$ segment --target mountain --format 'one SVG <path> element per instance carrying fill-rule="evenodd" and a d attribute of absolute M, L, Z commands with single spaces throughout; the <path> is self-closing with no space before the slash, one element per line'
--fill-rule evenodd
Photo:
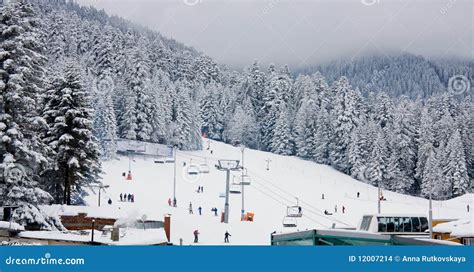
<path fill-rule="evenodd" d="M 294 72 L 296 74 L 311 74 L 318 71 L 322 73 L 329 81 L 333 81 L 342 76 L 348 77 L 350 82 L 354 87 L 358 87 L 362 93 L 366 94 L 371 91 L 383 91 L 394 97 L 398 97 L 404 95 L 413 99 L 420 98 L 425 99 L 435 95 L 445 93 L 449 82 L 449 78 L 458 75 L 464 75 L 473 83 L 474 75 L 474 62 L 466 60 L 453 60 L 449 59 L 431 60 L 424 57 L 406 53 L 396 55 L 392 52 L 390 56 L 371 55 L 349 60 L 340 60 L 325 64 L 299 69 Z"/>

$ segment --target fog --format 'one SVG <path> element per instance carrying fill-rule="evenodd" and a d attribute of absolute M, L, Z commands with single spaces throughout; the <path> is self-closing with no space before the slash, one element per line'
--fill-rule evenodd
<path fill-rule="evenodd" d="M 258 59 L 262 64 L 274 63 L 279 65 L 288 64 L 294 68 L 317 64 L 341 58 L 352 58 L 367 54 L 397 54 L 401 52 L 408 52 L 434 58 L 473 58 L 473 1 L 466 0 L 426 1 L 405 0 L 401 1 L 376 0 L 318 1 L 289 1 L 276 0 L 262 1 L 170 0 L 77 0 L 78 3 L 103 9 L 109 14 L 120 16 L 159 32 L 168 38 L 172 38 L 196 49 L 212 57 L 218 62 L 238 69 Z"/>

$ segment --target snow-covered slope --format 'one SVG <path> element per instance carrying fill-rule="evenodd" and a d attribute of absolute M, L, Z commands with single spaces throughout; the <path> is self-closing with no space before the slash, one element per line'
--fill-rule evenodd
<path fill-rule="evenodd" d="M 196 228 L 201 233 L 198 244 L 223 244 L 225 230 L 230 232 L 230 245 L 243 244 L 269 244 L 271 231 L 301 230 L 315 228 L 330 228 L 334 222 L 336 227 L 355 227 L 362 215 L 377 212 L 377 188 L 358 181 L 329 167 L 293 157 L 287 157 L 249 149 L 245 150 L 245 166 L 251 179 L 251 185 L 245 188 L 245 210 L 256 214 L 254 222 L 240 222 L 241 194 L 232 194 L 230 198 L 230 224 L 220 223 L 220 216 L 215 216 L 210 208 L 217 207 L 220 213 L 224 206 L 224 199 L 218 196 L 225 191 L 225 172 L 219 171 L 214 166 L 219 158 L 241 160 L 241 152 L 240 148 L 213 141 L 205 140 L 204 147 L 210 146 L 210 150 L 177 153 L 177 208 L 168 207 L 168 198 L 172 197 L 173 187 L 173 164 L 156 164 L 152 158 L 134 157 L 131 166 L 133 181 L 127 181 L 121 174 L 128 171 L 129 159 L 125 157 L 103 163 L 104 172 L 103 183 L 110 186 L 102 195 L 102 204 L 106 205 L 108 199 L 112 198 L 112 205 L 134 218 L 146 214 L 148 219 L 162 219 L 164 214 L 171 213 L 172 220 L 171 235 L 173 243 L 178 244 L 181 237 L 184 244 L 193 244 L 193 232 Z M 428 201 L 424 199 L 390 192 L 383 192 L 387 200 L 382 202 L 382 213 L 428 214 Z M 442 202 L 434 201 L 434 218 L 458 218 L 467 216 L 466 205 L 473 207 L 473 194 Z M 296 196 L 303 211 L 303 217 L 298 219 L 298 228 L 282 228 L 282 220 L 286 213 L 286 205 L 296 205 Z M 205 163 L 210 166 L 210 173 L 196 176 L 189 176 L 186 171 L 192 160 L 192 164 L 200 165 Z M 135 195 L 135 203 L 119 202 L 119 194 L 131 193 Z M 97 195 L 92 194 L 85 199 L 92 206 L 97 205 Z M 187 208 L 192 201 L 194 214 L 190 215 Z M 204 193 L 196 193 L 198 186 L 204 186 Z M 324 215 L 324 210 L 334 213 L 332 217 Z M 199 215 L 197 209 L 201 205 L 203 214 Z M 237 179 L 241 172 L 232 172 Z M 270 158 L 269 170 L 265 169 Z M 333 212 L 336 204 L 339 212 Z M 344 205 L 346 213 L 341 213 Z M 185 161 L 187 166 L 182 166 Z M 359 191 L 360 197 L 356 198 Z"/>

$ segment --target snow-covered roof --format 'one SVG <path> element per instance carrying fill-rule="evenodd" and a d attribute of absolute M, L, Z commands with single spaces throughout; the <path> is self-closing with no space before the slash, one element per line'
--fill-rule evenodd
<path fill-rule="evenodd" d="M 434 232 L 445 233 L 449 233 L 453 237 L 474 237 L 474 226 L 473 219 L 471 218 L 464 218 L 458 220 L 437 224 L 433 229 Z"/>
<path fill-rule="evenodd" d="M 105 205 L 100 207 L 84 206 L 60 205 L 43 205 L 39 207 L 47 214 L 53 216 L 76 216 L 80 213 L 84 213 L 87 214 L 87 217 L 96 218 L 115 219 L 128 217 L 127 216 L 126 212 L 122 210 L 115 206 Z"/>
<path fill-rule="evenodd" d="M 20 231 L 24 230 L 24 227 L 17 223 L 12 222 L 11 224 L 7 221 L 0 221 L 0 229 L 6 229 L 14 231 Z"/>
<path fill-rule="evenodd" d="M 94 242 L 109 245 L 153 245 L 167 243 L 167 237 L 164 229 L 152 229 L 122 228 L 120 231 L 120 237 L 119 241 L 112 241 L 109 233 L 103 236 L 100 231 L 95 231 Z M 86 243 L 91 241 L 91 230 L 81 232 L 75 231 L 60 232 L 62 231 L 24 231 L 19 233 L 17 237 L 43 240 L 52 240 L 72 242 L 81 242 Z"/>

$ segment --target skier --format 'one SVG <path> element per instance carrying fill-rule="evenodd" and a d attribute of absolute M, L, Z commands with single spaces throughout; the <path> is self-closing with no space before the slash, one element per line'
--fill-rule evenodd
<path fill-rule="evenodd" d="M 467 205 L 467 212 L 471 211 L 470 210 L 470 207 L 468 203 Z"/>
<path fill-rule="evenodd" d="M 200 188 L 202 187 L 198 186 L 197 193 L 200 193 Z"/>
<path fill-rule="evenodd" d="M 201 193 L 203 193 L 203 186 L 201 186 Z"/>
<path fill-rule="evenodd" d="M 329 213 L 326 209 L 324 212 L 325 215 L 332 215 L 332 213 Z"/>
<path fill-rule="evenodd" d="M 342 212 L 345 213 L 345 206 L 342 206 Z"/>
<path fill-rule="evenodd" d="M 124 194 L 124 202 L 127 201 L 128 197 L 128 195 L 126 194 Z"/>
<path fill-rule="evenodd" d="M 322 199 L 325 199 L 324 194 L 323 192 L 322 197 Z"/>
<path fill-rule="evenodd" d="M 215 206 L 211 211 L 213 211 L 215 216 L 218 216 L 218 210 Z"/>
<path fill-rule="evenodd" d="M 129 203 L 131 200 L 131 194 L 128 194 L 127 199 Z"/>
<path fill-rule="evenodd" d="M 131 197 L 131 201 L 133 204 L 134 200 L 134 194 L 132 194 Z"/>
<path fill-rule="evenodd" d="M 121 192 L 120 196 L 120 200 L 122 203 L 123 199 L 123 196 Z"/>
<path fill-rule="evenodd" d="M 175 197 L 173 200 L 173 207 L 177 207 L 177 201 Z"/>
<path fill-rule="evenodd" d="M 190 201 L 189 208 L 189 214 L 193 214 L 193 211 L 192 204 Z"/>
<path fill-rule="evenodd" d="M 302 210 L 301 206 L 298 206 L 298 213 L 301 214 L 302 214 Z"/>
<path fill-rule="evenodd" d="M 334 212 L 337 213 L 337 203 L 334 208 Z"/>
<path fill-rule="evenodd" d="M 109 197 L 108 202 L 108 204 L 111 205 L 112 203 L 112 201 Z"/>
<path fill-rule="evenodd" d="M 225 242 L 225 243 L 229 243 L 229 236 L 231 236 L 230 232 L 229 234 L 228 231 L 226 231 L 225 234 L 225 240 L 224 238 Z"/>
<path fill-rule="evenodd" d="M 211 150 L 210 153 L 213 154 L 213 150 Z"/>
<path fill-rule="evenodd" d="M 194 236 L 194 243 L 198 243 L 198 235 L 200 234 L 198 230 L 196 230 L 193 232 Z"/>
<path fill-rule="evenodd" d="M 200 205 L 198 208 L 199 215 L 202 215 L 202 208 Z"/>
<path fill-rule="evenodd" d="M 357 198 L 359 198 L 360 194 L 360 192 L 357 192 Z"/>
<path fill-rule="evenodd" d="M 172 202 L 170 197 L 168 200 L 168 205 L 171 206 L 172 206 Z"/>

